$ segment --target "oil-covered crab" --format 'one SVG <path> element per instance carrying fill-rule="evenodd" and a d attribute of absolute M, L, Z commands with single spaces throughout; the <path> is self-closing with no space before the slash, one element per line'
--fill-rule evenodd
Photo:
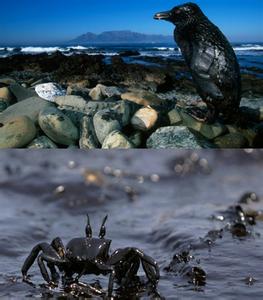
<path fill-rule="evenodd" d="M 38 264 L 42 275 L 45 281 L 51 286 L 57 286 L 60 276 L 58 270 L 63 274 L 62 281 L 64 285 L 72 283 L 77 283 L 81 276 L 88 274 L 103 275 L 109 275 L 108 291 L 108 295 L 112 295 L 114 283 L 115 281 L 122 286 L 127 285 L 136 275 L 141 264 L 150 283 L 156 288 L 159 278 L 159 268 L 156 261 L 139 249 L 132 247 L 117 249 L 110 256 L 110 252 L 111 239 L 104 239 L 106 232 L 105 223 L 107 219 L 107 215 L 103 220 L 98 238 L 92 237 L 92 229 L 90 223 L 89 216 L 87 216 L 86 237 L 73 238 L 64 248 L 62 240 L 58 237 L 53 240 L 51 244 L 45 243 L 40 243 L 35 246 L 25 261 L 21 270 L 24 281 L 29 282 L 28 271 L 37 258 Z"/>

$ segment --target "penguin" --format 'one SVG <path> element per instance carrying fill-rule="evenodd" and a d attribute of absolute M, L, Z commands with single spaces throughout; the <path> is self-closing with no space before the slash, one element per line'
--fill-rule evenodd
<path fill-rule="evenodd" d="M 188 3 L 174 7 L 172 10 L 155 14 L 154 19 L 169 21 L 175 25 L 174 37 L 175 41 L 181 50 L 182 55 L 189 69 L 198 94 L 207 105 L 207 113 L 203 121 L 210 123 L 214 122 L 219 115 L 226 122 L 235 122 L 241 99 L 241 81 L 240 68 L 234 50 L 227 39 L 217 26 L 216 26 L 207 18 L 198 5 L 190 2 Z M 198 117 L 198 110 L 197 113 L 196 117 Z"/>

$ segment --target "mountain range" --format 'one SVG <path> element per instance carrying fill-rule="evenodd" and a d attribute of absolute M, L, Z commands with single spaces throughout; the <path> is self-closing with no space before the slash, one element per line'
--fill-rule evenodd
<path fill-rule="evenodd" d="M 83 44 L 94 43 L 168 43 L 173 42 L 173 37 L 171 36 L 152 34 L 146 34 L 134 32 L 128 30 L 125 30 L 121 31 L 106 31 L 99 34 L 96 34 L 89 32 L 78 37 L 68 42 L 71 43 L 79 43 Z"/>

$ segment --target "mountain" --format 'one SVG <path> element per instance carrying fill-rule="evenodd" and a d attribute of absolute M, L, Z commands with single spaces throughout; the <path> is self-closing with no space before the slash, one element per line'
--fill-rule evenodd
<path fill-rule="evenodd" d="M 80 36 L 75 39 L 70 41 L 69 43 L 79 43 L 83 44 L 90 43 L 90 44 L 97 43 L 168 43 L 173 42 L 173 37 L 164 35 L 146 34 L 129 31 L 108 31 L 97 34 L 96 34 L 89 32 Z"/>

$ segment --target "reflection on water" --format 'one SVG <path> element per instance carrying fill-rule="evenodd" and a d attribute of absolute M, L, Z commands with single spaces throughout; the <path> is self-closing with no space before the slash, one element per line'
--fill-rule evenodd
<path fill-rule="evenodd" d="M 96 226 L 105 214 L 109 215 L 107 226 L 107 237 L 112 239 L 112 250 L 129 246 L 138 247 L 157 260 L 161 268 L 161 278 L 158 291 L 162 297 L 174 299 L 211 298 L 231 299 L 236 298 L 245 299 L 253 297 L 260 299 L 263 291 L 262 248 L 263 218 L 261 212 L 263 208 L 263 192 L 262 179 L 263 151 L 210 151 L 204 150 L 199 152 L 181 151 L 124 151 L 104 152 L 48 151 L 34 152 L 9 150 L 0 152 L 0 226 L 1 230 L 0 251 L 0 297 L 6 296 L 19 298 L 27 296 L 39 297 L 44 295 L 48 297 L 66 295 L 61 289 L 49 290 L 40 286 L 44 282 L 36 263 L 29 271 L 36 288 L 21 282 L 20 269 L 25 258 L 34 245 L 42 241 L 50 242 L 55 237 L 59 235 L 66 244 L 72 237 L 85 236 L 85 213 L 89 213 L 97 235 Z M 106 291 L 108 277 L 91 275 L 84 277 L 83 281 L 100 286 Z M 140 297 L 146 297 L 149 292 L 144 286 L 140 290 Z M 141 279 L 145 280 L 144 271 L 140 270 Z M 123 296 L 123 291 L 115 290 L 115 293 Z M 240 200 L 241 196 L 248 192 L 245 196 Z"/>

